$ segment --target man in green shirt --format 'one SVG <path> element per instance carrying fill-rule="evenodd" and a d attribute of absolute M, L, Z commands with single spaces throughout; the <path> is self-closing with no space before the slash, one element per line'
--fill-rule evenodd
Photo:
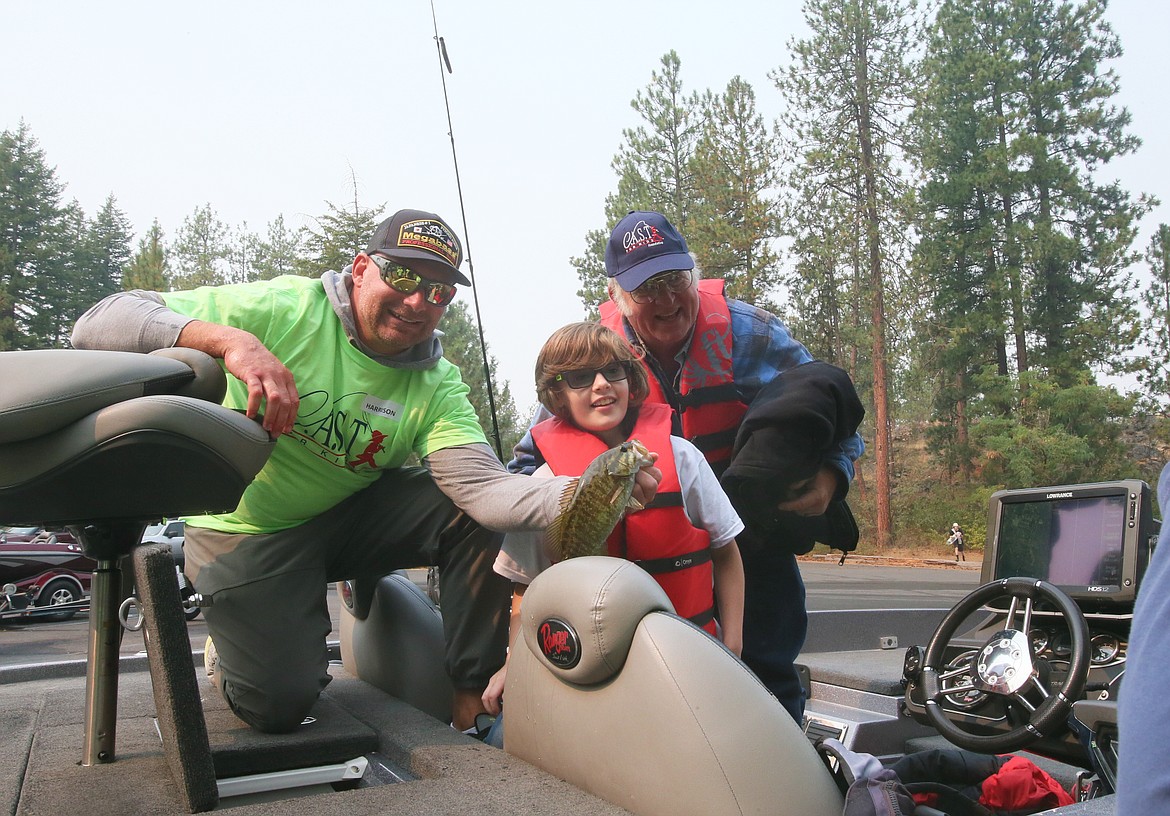
<path fill-rule="evenodd" d="M 217 654 L 214 681 L 239 717 L 261 731 L 282 732 L 297 727 L 329 680 L 324 640 L 331 628 L 325 594 L 328 582 L 415 566 L 439 565 L 444 581 L 443 609 L 448 671 L 454 686 L 453 725 L 465 730 L 482 709 L 481 691 L 505 657 L 509 584 L 492 571 L 502 532 L 543 530 L 556 515 L 561 495 L 576 484 L 571 479 L 533 480 L 508 474 L 488 446 L 457 368 L 443 357 L 437 325 L 459 284 L 471 285 L 459 269 L 463 257 L 459 239 L 439 215 L 402 209 L 379 226 L 367 247 L 344 271 L 327 271 L 317 280 L 288 275 L 268 281 L 165 293 L 136 291 L 116 294 L 95 305 L 76 323 L 73 346 L 146 352 L 169 346 L 194 347 L 220 360 L 230 376 L 225 404 L 257 419 L 277 441 L 271 457 L 232 512 L 188 518 L 185 569 L 197 591 L 213 600 L 205 613 Z M 661 474 L 651 466 L 639 474 L 638 496 L 652 497 Z M 403 467 L 412 452 L 426 467 Z"/>

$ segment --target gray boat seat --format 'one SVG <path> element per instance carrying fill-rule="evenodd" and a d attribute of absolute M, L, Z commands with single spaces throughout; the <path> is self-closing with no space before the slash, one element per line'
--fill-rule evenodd
<path fill-rule="evenodd" d="M 446 643 L 440 610 L 430 598 L 412 582 L 405 571 L 400 570 L 381 577 L 376 581 L 350 581 L 339 584 L 341 597 L 350 599 L 342 604 L 339 618 L 340 648 L 343 664 L 351 674 L 443 722 L 450 722 L 453 688 L 446 669 Z M 371 593 L 361 592 L 367 586 L 373 588 Z"/>
<path fill-rule="evenodd" d="M 786 711 L 737 657 L 699 628 L 675 615 L 667 596 L 653 578 L 631 562 L 605 557 L 582 557 L 560 562 L 540 574 L 526 591 L 521 609 L 521 636 L 510 657 L 505 693 L 505 750 L 639 816 L 697 814 L 797 813 L 814 816 L 839 816 L 844 802 L 825 765 Z"/>
<path fill-rule="evenodd" d="M 212 357 L 187 349 L 170 349 L 148 355 L 120 352 L 67 350 L 0 352 L 0 515 L 0 524 L 88 525 L 97 522 L 150 521 L 167 516 L 233 509 L 242 492 L 272 451 L 267 434 L 254 422 L 219 405 L 226 387 L 225 374 Z"/>
<path fill-rule="evenodd" d="M 81 764 L 86 766 L 115 761 L 118 655 L 121 636 L 119 609 L 124 593 L 120 562 L 137 548 L 146 524 L 164 517 L 231 510 L 265 462 L 274 444 L 259 424 L 221 406 L 227 377 L 215 359 L 190 349 L 169 349 L 149 354 L 72 350 L 13 351 L 0 353 L 0 523 L 69 526 L 97 566 L 92 577 L 84 741 Z M 133 560 L 141 604 L 157 712 L 169 765 L 190 811 L 210 810 L 218 800 L 213 766 L 171 554 L 165 545 L 139 548 Z"/>

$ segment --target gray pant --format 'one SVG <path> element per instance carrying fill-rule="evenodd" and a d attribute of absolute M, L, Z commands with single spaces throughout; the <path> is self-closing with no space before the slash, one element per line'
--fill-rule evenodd
<path fill-rule="evenodd" d="M 387 471 L 377 482 L 303 525 L 277 533 L 256 535 L 227 534 L 188 526 L 185 543 L 185 569 L 196 590 L 214 602 L 203 611 L 218 654 L 217 683 L 233 711 L 253 728 L 269 732 L 289 731 L 299 725 L 330 679 L 325 641 L 332 627 L 325 594 L 330 581 L 381 576 L 399 568 L 438 565 L 443 580 L 442 615 L 447 645 L 447 669 L 455 688 L 482 688 L 505 659 L 510 584 L 491 569 L 502 537 L 478 525 L 454 506 L 421 467 Z"/>

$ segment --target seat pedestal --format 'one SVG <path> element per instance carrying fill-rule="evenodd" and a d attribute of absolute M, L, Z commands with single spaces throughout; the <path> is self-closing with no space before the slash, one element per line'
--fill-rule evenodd
<path fill-rule="evenodd" d="M 88 553 L 99 561 L 92 577 L 89 648 L 87 671 L 82 763 L 83 767 L 116 761 L 116 738 L 119 656 L 122 635 L 121 606 L 128 594 L 118 553 L 129 552 L 143 626 L 159 728 L 168 764 L 185 804 L 192 813 L 214 809 L 218 795 L 211 751 L 175 572 L 175 564 L 169 546 L 162 544 L 135 546 L 145 527 L 144 522 L 95 524 L 73 529 Z"/>
<path fill-rule="evenodd" d="M 113 560 L 102 559 L 92 575 L 88 657 L 86 681 L 86 699 L 83 752 L 81 763 L 84 767 L 115 760 L 119 651 L 122 629 L 118 614 L 120 605 L 121 571 Z"/>

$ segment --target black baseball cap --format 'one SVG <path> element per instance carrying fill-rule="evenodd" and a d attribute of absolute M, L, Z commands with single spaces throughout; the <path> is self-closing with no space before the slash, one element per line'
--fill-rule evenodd
<path fill-rule="evenodd" d="M 448 274 L 453 274 L 457 283 L 470 286 L 472 282 L 458 269 L 463 259 L 461 242 L 449 225 L 436 214 L 412 209 L 402 209 L 381 223 L 374 233 L 366 249 L 366 254 L 377 253 L 399 262 L 420 274 L 438 271 L 447 273 L 437 279 L 444 280 Z"/>

